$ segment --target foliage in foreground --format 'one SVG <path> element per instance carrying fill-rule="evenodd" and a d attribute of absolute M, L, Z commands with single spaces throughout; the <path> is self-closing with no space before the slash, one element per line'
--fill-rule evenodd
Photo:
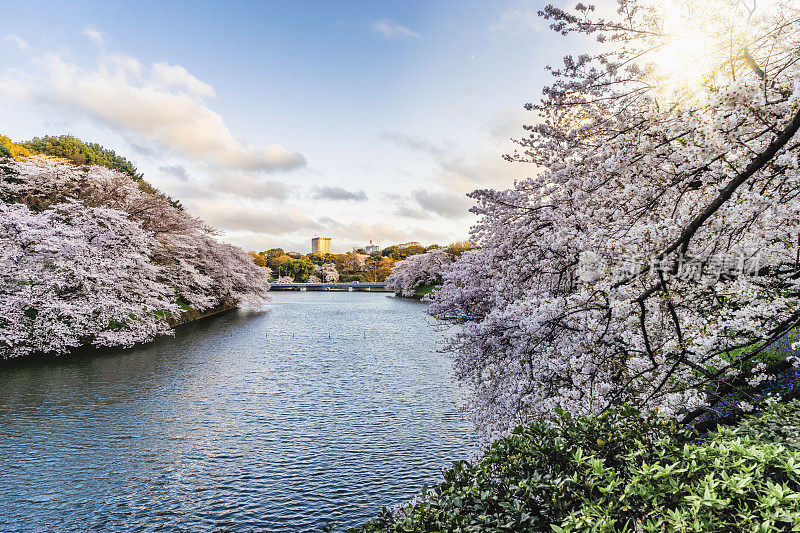
<path fill-rule="evenodd" d="M 571 531 L 705 531 L 800 531 L 800 451 L 794 443 L 773 442 L 778 420 L 791 413 L 789 433 L 800 430 L 799 402 L 784 406 L 773 406 L 760 418 L 733 429 L 722 428 L 701 438 L 667 421 L 650 418 L 629 407 L 596 417 L 572 418 L 561 412 L 554 423 L 539 423 L 516 429 L 512 435 L 494 442 L 475 462 L 460 461 L 444 473 L 445 481 L 419 500 L 395 511 L 385 509 L 379 517 L 353 531 L 460 531 L 469 532 L 532 531 L 554 532 Z"/>
<path fill-rule="evenodd" d="M 762 441 L 777 443 L 791 449 L 800 450 L 800 400 L 794 400 L 787 403 L 776 403 L 757 417 L 751 417 L 741 422 L 737 428 L 738 434 L 751 436 Z"/>

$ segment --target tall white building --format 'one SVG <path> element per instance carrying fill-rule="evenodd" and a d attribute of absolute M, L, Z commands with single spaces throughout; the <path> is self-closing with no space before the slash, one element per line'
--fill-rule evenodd
<path fill-rule="evenodd" d="M 321 254 L 332 253 L 332 239 L 329 237 L 315 237 L 311 241 L 311 252 Z"/>

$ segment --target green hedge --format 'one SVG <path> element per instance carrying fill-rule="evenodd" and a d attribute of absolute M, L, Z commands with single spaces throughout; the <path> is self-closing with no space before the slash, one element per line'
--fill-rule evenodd
<path fill-rule="evenodd" d="M 750 436 L 759 440 L 779 444 L 793 450 L 800 450 L 800 400 L 794 400 L 787 403 L 776 403 L 759 416 L 750 418 L 741 422 L 737 428 L 737 433 Z"/>
<path fill-rule="evenodd" d="M 779 420 L 789 412 L 799 422 L 798 404 L 771 407 L 764 416 L 734 429 L 722 428 L 701 438 L 664 421 L 653 420 L 630 408 L 598 417 L 571 418 L 562 413 L 555 424 L 533 424 L 493 443 L 477 461 L 457 463 L 444 473 L 445 481 L 418 501 L 394 511 L 384 509 L 380 516 L 353 531 L 459 531 L 463 532 L 526 531 L 562 532 L 569 531 L 689 531 L 706 532 L 739 531 L 800 531 L 800 451 L 782 444 Z"/>

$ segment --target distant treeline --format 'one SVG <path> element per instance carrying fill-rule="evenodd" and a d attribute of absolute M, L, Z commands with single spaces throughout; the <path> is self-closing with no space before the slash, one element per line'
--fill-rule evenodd
<path fill-rule="evenodd" d="M 362 282 L 383 281 L 390 275 L 396 262 L 440 247 L 436 244 L 425 247 L 418 245 L 404 246 L 392 245 L 379 252 L 367 254 L 363 248 L 343 254 L 329 254 L 286 252 L 279 247 L 260 252 L 250 251 L 251 255 L 257 265 L 270 268 L 275 279 L 290 278 L 296 282 L 307 282 L 315 276 L 323 265 L 333 265 L 338 275 L 338 281 L 345 282 L 358 281 Z"/>

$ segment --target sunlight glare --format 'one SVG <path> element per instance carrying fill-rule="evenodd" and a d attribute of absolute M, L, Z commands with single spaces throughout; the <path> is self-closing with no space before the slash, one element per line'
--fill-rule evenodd
<path fill-rule="evenodd" d="M 705 3 L 697 0 L 679 0 L 666 2 L 658 2 L 655 8 L 660 20 L 665 39 L 654 44 L 654 50 L 645 56 L 645 61 L 653 68 L 652 81 L 657 91 L 667 97 L 675 97 L 680 93 L 694 93 L 712 79 L 721 69 L 731 66 L 728 61 L 732 54 L 736 55 L 747 40 L 748 28 L 748 9 L 755 9 L 757 13 L 773 1 L 753 2 L 731 1 L 731 9 L 723 12 L 709 10 Z M 720 48 L 719 43 L 728 41 L 729 45 Z"/>

